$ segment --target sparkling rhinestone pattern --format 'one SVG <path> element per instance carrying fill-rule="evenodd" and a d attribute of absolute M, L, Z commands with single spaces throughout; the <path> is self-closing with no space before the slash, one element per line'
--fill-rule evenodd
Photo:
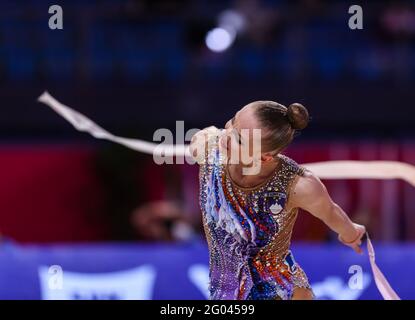
<path fill-rule="evenodd" d="M 247 189 L 239 187 L 233 183 L 229 177 L 217 144 L 212 144 L 206 154 L 205 162 L 200 166 L 199 176 L 200 184 L 200 204 L 203 220 L 203 225 L 209 249 L 209 299 L 215 300 L 278 299 L 291 299 L 295 287 L 310 288 L 307 277 L 289 250 L 292 231 L 298 213 L 298 209 L 285 210 L 285 208 L 292 185 L 298 176 L 302 176 L 305 170 L 293 160 L 284 155 L 279 154 L 280 164 L 268 181 L 256 189 Z"/>

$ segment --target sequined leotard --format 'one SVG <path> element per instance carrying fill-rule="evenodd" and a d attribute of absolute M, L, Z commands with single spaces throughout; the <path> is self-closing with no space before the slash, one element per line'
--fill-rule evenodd
<path fill-rule="evenodd" d="M 216 143 L 206 153 L 205 161 L 200 167 L 200 204 L 203 217 L 203 223 L 209 249 L 209 300 L 228 300 L 291 299 L 294 288 L 299 287 L 311 289 L 307 277 L 294 258 L 289 248 L 292 230 L 298 211 L 297 207 L 287 212 L 285 208 L 290 189 L 295 177 L 304 173 L 304 169 L 293 160 L 284 155 L 279 155 L 279 165 L 270 179 L 254 190 L 249 190 L 238 187 L 231 181 Z"/>

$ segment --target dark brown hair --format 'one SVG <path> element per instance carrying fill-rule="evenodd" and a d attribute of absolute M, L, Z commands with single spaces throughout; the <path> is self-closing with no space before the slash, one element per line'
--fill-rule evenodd
<path fill-rule="evenodd" d="M 308 125 L 309 119 L 309 115 L 307 109 L 302 105 L 298 103 L 294 103 L 288 106 L 288 108 L 283 105 L 273 101 L 254 101 L 254 107 L 256 108 L 255 113 L 262 127 L 265 131 L 262 138 L 263 144 L 263 148 L 265 152 L 276 150 L 279 152 L 289 145 L 293 139 L 296 132 L 303 129 Z"/>

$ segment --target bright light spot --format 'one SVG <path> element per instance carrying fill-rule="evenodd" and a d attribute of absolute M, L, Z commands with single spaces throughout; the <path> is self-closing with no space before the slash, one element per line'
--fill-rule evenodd
<path fill-rule="evenodd" d="M 228 49 L 232 44 L 235 38 L 235 34 L 234 34 L 229 31 L 222 28 L 215 28 L 213 29 L 207 33 L 205 41 L 207 47 L 211 50 L 215 52 L 222 52 Z"/>

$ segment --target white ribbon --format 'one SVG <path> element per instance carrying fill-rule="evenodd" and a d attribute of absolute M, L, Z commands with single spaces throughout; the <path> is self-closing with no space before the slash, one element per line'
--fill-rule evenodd
<path fill-rule="evenodd" d="M 76 130 L 89 133 L 95 138 L 100 139 L 108 140 L 122 145 L 133 150 L 152 155 L 175 156 L 189 156 L 189 146 L 181 144 L 173 145 L 165 145 L 164 143 L 162 148 L 157 144 L 137 139 L 133 139 L 116 136 L 102 128 L 85 116 L 54 99 L 48 92 L 44 92 L 37 100 L 47 105 L 73 125 Z"/>
<path fill-rule="evenodd" d="M 311 171 L 321 179 L 402 179 L 415 187 L 415 167 L 410 164 L 397 161 L 347 161 L 342 160 L 338 161 L 331 161 L 310 163 L 301 165 Z"/>
<path fill-rule="evenodd" d="M 368 233 L 366 233 L 367 241 L 367 248 L 369 256 L 370 263 L 376 286 L 384 299 L 385 300 L 401 300 L 399 297 L 390 285 L 378 266 L 375 261 L 375 251 L 373 246 L 370 240 Z"/>

